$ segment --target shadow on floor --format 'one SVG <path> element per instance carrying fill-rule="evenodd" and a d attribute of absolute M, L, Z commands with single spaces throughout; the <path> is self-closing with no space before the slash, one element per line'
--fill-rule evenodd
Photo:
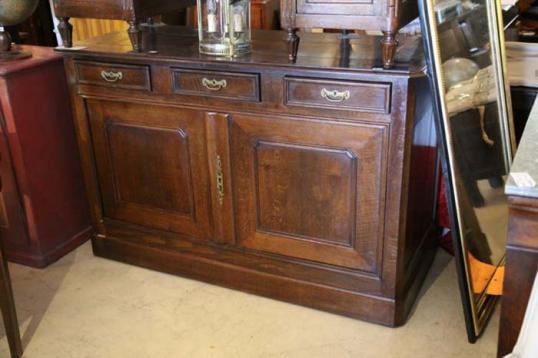
<path fill-rule="evenodd" d="M 429 271 L 423 283 L 419 293 L 408 316 L 408 320 L 414 315 L 416 308 L 421 299 L 434 283 L 449 264 L 453 264 L 453 256 L 448 253 L 440 247 L 438 247 L 435 258 Z"/>
<path fill-rule="evenodd" d="M 38 328 L 51 303 L 56 295 L 65 277 L 76 260 L 76 251 L 69 254 L 53 264 L 44 269 L 37 269 L 11 263 L 9 265 L 10 273 L 14 294 L 23 348 L 27 347 Z M 5 341 L 5 330 L 3 324 L 0 324 L 0 340 Z"/>

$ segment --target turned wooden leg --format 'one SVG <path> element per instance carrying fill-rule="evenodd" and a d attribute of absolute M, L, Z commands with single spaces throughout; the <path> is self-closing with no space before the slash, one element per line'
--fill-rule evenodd
<path fill-rule="evenodd" d="M 60 17 L 58 18 L 59 22 L 58 28 L 61 38 L 62 38 L 62 42 L 64 47 L 68 48 L 72 47 L 73 43 L 72 38 L 73 27 L 69 22 L 70 17 Z"/>
<path fill-rule="evenodd" d="M 391 68 L 394 64 L 394 59 L 396 50 L 398 43 L 396 39 L 396 32 L 387 31 L 383 31 L 383 37 L 381 41 L 382 56 L 383 66 L 385 68 Z"/>
<path fill-rule="evenodd" d="M 135 19 L 128 21 L 129 25 L 128 32 L 131 43 L 132 43 L 133 49 L 136 52 L 141 52 L 142 50 L 142 33 L 138 25 L 138 21 Z"/>
<path fill-rule="evenodd" d="M 288 28 L 287 31 L 288 37 L 287 35 L 288 51 L 289 61 L 293 63 L 295 63 L 297 56 L 300 39 L 296 34 L 297 30 L 298 29 L 292 28 Z"/>
<path fill-rule="evenodd" d="M 5 259 L 2 242 L 0 242 L 0 308 L 4 323 L 5 330 L 12 358 L 18 358 L 22 357 L 23 352 L 18 323 L 15 307 L 13 295 L 6 257 Z"/>

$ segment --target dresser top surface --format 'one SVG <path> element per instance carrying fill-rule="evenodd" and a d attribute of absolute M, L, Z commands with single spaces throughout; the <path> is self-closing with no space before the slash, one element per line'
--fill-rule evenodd
<path fill-rule="evenodd" d="M 425 67 L 423 58 L 421 37 L 401 34 L 395 60 L 395 66 L 388 70 L 383 70 L 381 64 L 381 51 L 379 42 L 382 37 L 352 34 L 343 36 L 335 33 L 299 33 L 301 39 L 296 64 L 289 63 L 285 31 L 253 30 L 252 39 L 253 50 L 251 54 L 235 58 L 217 57 L 200 54 L 198 50 L 198 32 L 191 28 L 168 26 L 155 26 L 153 27 L 143 27 L 142 35 L 144 52 L 134 53 L 126 31 L 115 32 L 78 43 L 72 48 L 58 48 L 57 51 L 67 53 L 108 58 L 115 57 L 148 61 L 159 60 L 194 61 L 201 63 L 230 63 L 235 64 L 280 66 L 296 68 L 306 68 L 368 72 L 380 72 L 387 75 L 410 75 L 423 73 Z"/>

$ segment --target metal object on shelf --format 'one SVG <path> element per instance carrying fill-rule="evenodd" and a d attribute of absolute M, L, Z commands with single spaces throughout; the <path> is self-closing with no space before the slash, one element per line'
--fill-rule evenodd
<path fill-rule="evenodd" d="M 249 53 L 251 49 L 250 0 L 198 0 L 197 6 L 199 37 L 199 47 L 200 53 L 210 55 L 234 57 Z"/>
<path fill-rule="evenodd" d="M 12 60 L 32 57 L 30 52 L 16 51 L 12 49 L 12 41 L 11 37 L 7 31 L 4 31 L 4 27 L 7 26 L 17 25 L 27 19 L 36 10 L 39 0 L 2 0 L 0 3 L 0 25 L 2 28 L 0 31 L 0 61 Z"/>

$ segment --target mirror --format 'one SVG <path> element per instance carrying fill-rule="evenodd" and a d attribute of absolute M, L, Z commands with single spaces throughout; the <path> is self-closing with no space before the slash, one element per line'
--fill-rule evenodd
<path fill-rule="evenodd" d="M 493 0 L 419 0 L 423 39 L 425 47 L 431 88 L 434 95 L 438 129 L 443 155 L 443 170 L 452 225 L 452 234 L 469 341 L 474 343 L 483 330 L 498 298 L 502 293 L 502 281 L 508 218 L 507 200 L 504 191 L 504 183 L 508 175 L 515 145 L 512 127 L 510 94 L 505 74 L 504 40 L 500 2 Z"/>

